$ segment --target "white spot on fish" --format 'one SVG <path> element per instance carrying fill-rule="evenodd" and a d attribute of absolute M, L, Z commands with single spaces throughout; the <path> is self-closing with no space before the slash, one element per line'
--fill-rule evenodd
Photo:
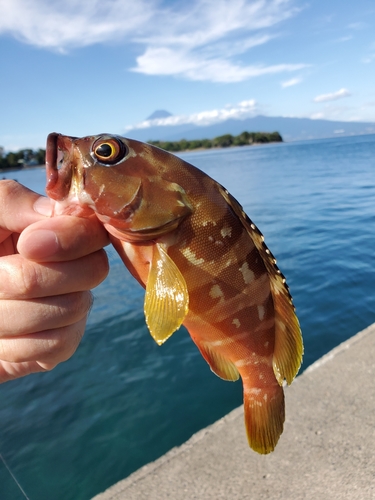
<path fill-rule="evenodd" d="M 261 407 L 263 403 L 254 398 L 250 397 L 249 399 L 251 403 L 250 407 L 253 408 L 256 406 L 260 406 Z"/>
<path fill-rule="evenodd" d="M 241 324 L 238 318 L 234 318 L 236 319 L 233 319 L 232 324 L 233 324 L 237 327 L 235 328 L 239 328 L 241 325 Z"/>
<path fill-rule="evenodd" d="M 209 294 L 212 299 L 220 298 L 220 302 L 223 302 L 224 300 L 224 294 L 222 290 L 219 285 L 216 284 L 211 287 Z"/>
<path fill-rule="evenodd" d="M 257 396 L 262 392 L 262 389 L 258 388 L 251 388 L 246 390 L 246 393 L 251 394 L 253 394 Z"/>
<path fill-rule="evenodd" d="M 264 306 L 260 305 L 259 304 L 257 308 L 258 310 L 258 316 L 260 321 L 264 320 L 265 310 Z"/>
<path fill-rule="evenodd" d="M 268 395 L 266 394 L 264 394 L 263 398 L 265 402 L 267 401 L 268 397 Z"/>
<path fill-rule="evenodd" d="M 212 224 L 210 225 L 216 226 L 216 222 L 211 220 L 206 220 L 202 222 L 202 226 L 205 227 L 207 227 L 205 226 Z"/>
<path fill-rule="evenodd" d="M 235 366 L 238 368 L 245 366 L 246 366 L 251 363 L 249 363 L 247 358 L 243 359 L 235 361 Z"/>
<path fill-rule="evenodd" d="M 247 262 L 245 262 L 239 269 L 243 277 L 245 283 L 248 284 L 254 281 L 255 277 L 254 272 L 251 270 L 250 270 Z"/>
<path fill-rule="evenodd" d="M 187 260 L 194 265 L 200 265 L 204 263 L 206 261 L 202 258 L 197 258 L 195 254 L 191 250 L 189 247 L 186 248 L 180 251 L 182 251 L 182 253 Z"/>
<path fill-rule="evenodd" d="M 266 349 L 269 345 L 269 342 L 267 342 L 269 341 L 265 342 L 264 347 L 266 347 Z"/>
<path fill-rule="evenodd" d="M 227 237 L 231 237 L 232 228 L 230 227 L 224 226 L 221 230 L 221 235 L 223 238 Z"/>
<path fill-rule="evenodd" d="M 209 342 L 209 344 L 211 347 L 214 346 L 219 346 L 223 345 L 224 341 L 222 340 L 215 340 L 217 341 L 213 341 Z"/>

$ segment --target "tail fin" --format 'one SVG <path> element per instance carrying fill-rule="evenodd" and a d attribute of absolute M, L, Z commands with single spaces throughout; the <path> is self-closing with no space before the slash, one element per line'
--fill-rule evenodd
<path fill-rule="evenodd" d="M 245 423 L 249 445 L 255 451 L 261 454 L 267 454 L 273 451 L 283 430 L 283 426 L 285 418 L 285 408 L 283 388 L 278 385 L 275 385 L 268 388 L 244 388 L 244 409 Z"/>

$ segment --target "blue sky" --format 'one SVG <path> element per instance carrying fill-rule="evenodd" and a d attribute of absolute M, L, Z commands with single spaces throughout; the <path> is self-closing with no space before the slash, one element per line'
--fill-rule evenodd
<path fill-rule="evenodd" d="M 342 0 L 189 0 L 0 0 L 0 112 L 0 145 L 11 151 L 25 147 L 44 147 L 47 133 L 54 131 L 70 135 L 81 136 L 106 132 L 131 136 L 131 127 L 149 125 L 143 121 L 156 109 L 165 109 L 173 114 L 173 123 L 207 124 L 230 117 L 246 117 L 256 115 L 306 117 L 345 121 L 375 121 L 375 4 L 373 0 L 346 1 Z"/>

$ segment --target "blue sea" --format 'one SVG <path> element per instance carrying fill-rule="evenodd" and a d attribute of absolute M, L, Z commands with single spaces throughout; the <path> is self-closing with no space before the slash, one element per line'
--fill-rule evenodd
<path fill-rule="evenodd" d="M 0 385 L 0 452 L 31 500 L 86 500 L 188 439 L 193 433 L 210 424 L 242 403 L 242 384 L 222 381 L 211 372 L 183 327 L 159 348 L 149 334 L 144 322 L 143 309 L 144 291 L 130 275 L 112 248 L 108 248 L 111 270 L 108 279 L 94 291 L 95 300 L 84 339 L 73 358 L 49 373 L 35 375 Z M 290 286 L 304 335 L 305 352 L 302 370 L 331 349 L 375 321 L 375 135 L 368 135 L 187 153 L 180 155 L 223 184 L 241 203 L 250 217 L 262 232 Z M 39 192 L 44 192 L 45 174 L 43 168 L 0 174 L 14 179 Z M 0 460 L 0 499 L 15 500 L 25 498 Z"/>

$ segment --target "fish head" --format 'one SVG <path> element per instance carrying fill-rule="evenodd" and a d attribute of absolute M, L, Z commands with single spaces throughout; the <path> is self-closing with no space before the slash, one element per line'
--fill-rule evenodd
<path fill-rule="evenodd" d="M 183 188 L 169 178 L 169 171 L 179 159 L 170 154 L 150 145 L 113 135 L 104 134 L 79 138 L 53 133 L 48 136 L 46 149 L 47 195 L 56 202 L 55 214 L 70 214 L 82 216 L 88 216 L 94 212 L 107 229 L 117 237 L 129 241 L 150 240 L 167 233 L 176 228 L 185 217 L 192 213 L 192 206 Z"/>

